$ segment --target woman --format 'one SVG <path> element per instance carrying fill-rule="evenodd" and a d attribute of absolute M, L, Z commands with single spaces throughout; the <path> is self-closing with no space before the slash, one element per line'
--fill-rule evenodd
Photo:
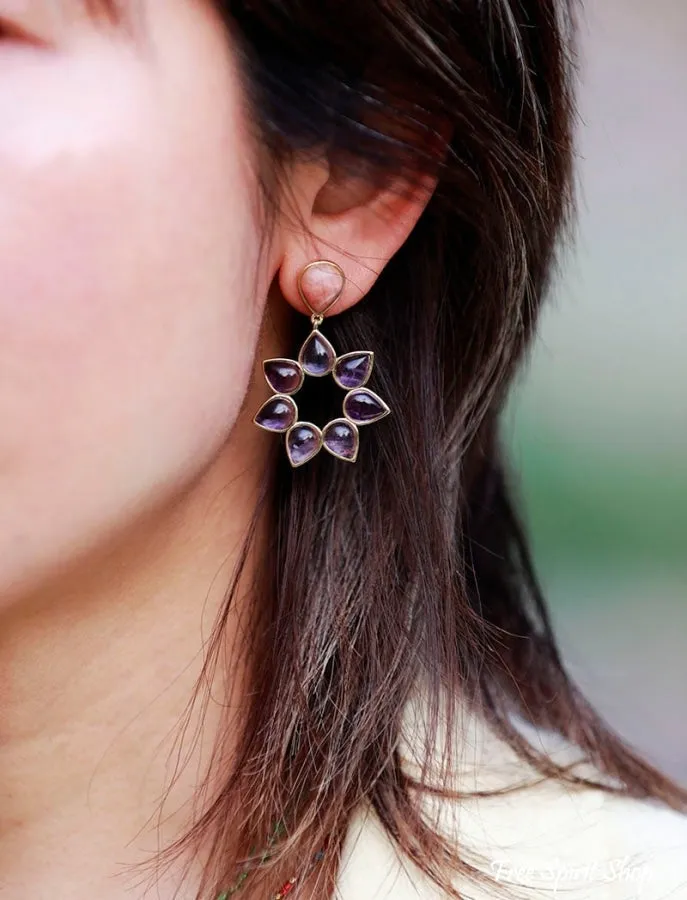
<path fill-rule="evenodd" d="M 509 490 L 498 439 L 499 411 L 531 337 L 571 202 L 571 11 L 554 0 L 242 0 L 131 0 L 120 3 L 1 2 L 0 411 L 2 415 L 0 883 L 3 898 L 330 898 L 553 896 L 616 898 L 687 897 L 687 795 L 618 741 L 586 704 L 564 673 Z"/>

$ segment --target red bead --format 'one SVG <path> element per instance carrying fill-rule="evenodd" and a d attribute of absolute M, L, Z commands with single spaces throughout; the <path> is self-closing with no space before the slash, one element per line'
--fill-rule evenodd
<path fill-rule="evenodd" d="M 286 897 L 291 891 L 295 887 L 295 882 L 289 880 L 282 888 L 280 892 L 279 892 L 282 898 Z"/>

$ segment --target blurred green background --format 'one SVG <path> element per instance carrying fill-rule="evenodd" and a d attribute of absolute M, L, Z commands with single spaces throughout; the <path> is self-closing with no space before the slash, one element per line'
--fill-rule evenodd
<path fill-rule="evenodd" d="M 506 417 L 505 430 L 522 483 L 523 501 L 543 579 L 570 669 L 611 723 L 664 768 L 687 783 L 687 54 L 687 2 L 676 0 L 587 0 L 582 16 L 580 122 L 578 140 L 579 217 L 574 245 L 561 261 L 561 278 L 540 326 L 540 340 Z"/>

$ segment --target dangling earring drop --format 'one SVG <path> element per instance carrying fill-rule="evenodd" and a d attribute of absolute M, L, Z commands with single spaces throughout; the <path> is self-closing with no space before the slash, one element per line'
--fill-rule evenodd
<path fill-rule="evenodd" d="M 297 360 L 282 358 L 266 360 L 263 364 L 266 379 L 274 394 L 260 409 L 254 419 L 255 424 L 268 431 L 286 434 L 286 452 L 292 467 L 299 467 L 314 458 L 323 447 L 334 456 L 344 461 L 356 462 L 359 449 L 359 426 L 379 421 L 391 412 L 388 405 L 376 394 L 366 387 L 374 366 L 373 351 L 354 351 L 338 356 L 330 341 L 319 331 L 326 314 L 340 298 L 345 288 L 346 278 L 342 268 L 332 261 L 318 260 L 306 266 L 299 276 L 298 289 L 301 300 L 311 314 L 312 331 L 301 348 Z M 347 391 L 343 404 L 343 416 L 330 422 L 321 429 L 312 423 L 299 420 L 298 407 L 293 397 L 303 385 L 305 376 L 322 377 L 330 374 L 339 387 Z"/>

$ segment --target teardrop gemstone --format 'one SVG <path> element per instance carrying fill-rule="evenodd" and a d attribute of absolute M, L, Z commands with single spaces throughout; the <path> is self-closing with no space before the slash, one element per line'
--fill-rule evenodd
<path fill-rule="evenodd" d="M 336 354 L 332 345 L 327 338 L 315 329 L 304 343 L 299 355 L 299 362 L 308 375 L 319 377 L 329 374 L 333 369 L 336 359 Z"/>
<path fill-rule="evenodd" d="M 368 380 L 372 372 L 374 355 L 370 350 L 345 354 L 337 359 L 333 374 L 335 380 L 343 389 L 352 389 L 362 387 Z"/>
<path fill-rule="evenodd" d="M 290 395 L 295 393 L 303 386 L 304 374 L 300 366 L 296 361 L 287 359 L 272 359 L 264 361 L 264 374 L 269 385 L 276 393 Z"/>
<path fill-rule="evenodd" d="M 352 422 L 358 425 L 370 424 L 379 420 L 389 414 L 390 410 L 386 403 L 376 394 L 366 388 L 361 388 L 348 393 L 344 400 L 344 415 Z"/>
<path fill-rule="evenodd" d="M 262 406 L 254 418 L 255 424 L 268 431 L 280 433 L 288 431 L 297 420 L 298 414 L 296 404 L 290 396 L 276 396 L 271 398 Z"/>
<path fill-rule="evenodd" d="M 322 436 L 320 430 L 312 424 L 304 422 L 297 422 L 289 431 L 286 437 L 286 447 L 288 456 L 292 466 L 297 467 L 306 463 L 318 454 L 322 445 Z"/>
<path fill-rule="evenodd" d="M 338 419 L 330 422 L 323 431 L 323 442 L 326 449 L 336 457 L 346 461 L 355 462 L 358 456 L 359 444 L 359 432 L 354 424 L 345 419 Z"/>

